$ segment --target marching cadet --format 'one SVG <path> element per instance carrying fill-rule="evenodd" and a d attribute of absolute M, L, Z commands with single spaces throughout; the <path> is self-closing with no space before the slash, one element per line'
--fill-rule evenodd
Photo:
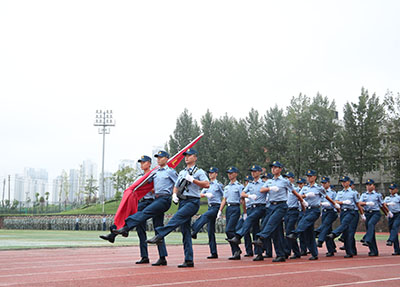
<path fill-rule="evenodd" d="M 147 240 L 146 229 L 147 222 L 144 222 L 135 227 L 139 238 L 140 253 L 141 259 L 135 263 L 138 264 L 145 264 L 149 263 L 148 251 L 148 247 L 146 241 Z M 150 191 L 139 201 L 138 206 L 138 212 L 143 210 L 154 201 L 155 198 L 154 191 Z M 151 165 L 151 157 L 144 155 L 138 160 L 143 171 L 143 175 L 150 171 Z M 153 225 L 156 226 L 156 219 L 157 218 L 153 217 Z"/>
<path fill-rule="evenodd" d="M 366 228 L 366 232 L 363 245 L 368 246 L 370 251 L 368 254 L 370 256 L 378 256 L 379 254 L 376 242 L 375 230 L 375 226 L 379 221 L 381 217 L 380 208 L 382 208 L 386 215 L 387 211 L 383 205 L 383 198 L 381 194 L 375 191 L 375 181 L 369 178 L 366 182 L 367 192 L 365 192 L 361 195 L 359 204 L 363 207 L 364 213 L 362 216 L 363 221 L 365 221 Z"/>
<path fill-rule="evenodd" d="M 287 210 L 287 196 L 289 191 L 295 194 L 299 201 L 306 206 L 308 205 L 303 199 L 293 188 L 290 182 L 282 177 L 281 174 L 283 166 L 280 162 L 275 161 L 270 164 L 271 172 L 274 176 L 274 178 L 266 182 L 259 192 L 268 192 L 269 196 L 271 215 L 261 231 L 256 235 L 260 237 L 252 243 L 261 247 L 263 246 L 263 240 L 267 238 L 272 238 L 274 242 L 274 245 L 277 257 L 272 262 L 284 262 L 286 256 L 283 244 L 283 229 L 278 228 L 282 225 L 282 220 L 286 214 Z"/>
<path fill-rule="evenodd" d="M 321 226 L 318 228 L 319 232 L 318 238 L 317 247 L 322 247 L 324 241 L 326 241 L 326 246 L 327 250 L 326 257 L 334 256 L 336 250 L 336 246 L 333 239 L 325 237 L 332 232 L 332 226 L 335 221 L 338 217 L 337 211 L 334 204 L 330 202 L 324 197 L 321 202 L 322 210 Z M 330 178 L 327 176 L 323 176 L 320 181 L 322 186 L 325 190 L 326 195 L 330 197 L 332 200 L 336 200 L 336 192 L 330 188 Z"/>
<path fill-rule="evenodd" d="M 125 221 L 125 226 L 119 229 L 113 229 L 112 233 L 126 235 L 130 230 L 146 222 L 150 218 L 154 218 L 155 233 L 157 234 L 157 227 L 163 226 L 164 214 L 170 207 L 171 203 L 171 195 L 173 187 L 178 177 L 176 171 L 168 166 L 167 163 L 170 155 L 165 151 L 160 151 L 154 156 L 157 158 L 157 162 L 160 167 L 155 174 L 153 178 L 155 198 L 153 202 L 148 205 L 142 210 L 128 217 Z M 151 266 L 163 266 L 167 265 L 166 257 L 168 254 L 166 249 L 164 240 L 161 240 L 158 245 L 159 259 Z"/>
<path fill-rule="evenodd" d="M 252 200 L 251 206 L 252 210 L 250 214 L 248 214 L 247 218 L 244 222 L 242 228 L 236 231 L 235 236 L 227 240 L 232 244 L 240 245 L 240 239 L 245 235 L 249 233 L 252 228 L 253 235 L 253 240 L 257 240 L 257 234 L 260 228 L 259 226 L 260 220 L 264 217 L 265 213 L 266 199 L 266 193 L 261 193 L 260 190 L 264 184 L 260 177 L 262 171 L 261 167 L 257 165 L 253 165 L 250 169 L 252 176 L 255 179 L 247 185 L 241 193 L 241 197 L 248 198 Z M 255 253 L 258 254 L 252 261 L 261 261 L 265 259 L 262 255 L 262 247 L 255 245 Z"/>
<path fill-rule="evenodd" d="M 393 244 L 394 249 L 394 253 L 391 255 L 400 255 L 400 249 L 399 245 L 398 234 L 400 226 L 400 196 L 396 193 L 398 193 L 398 188 L 397 184 L 393 183 L 389 187 L 390 195 L 384 198 L 384 203 L 385 207 L 389 209 L 388 216 L 388 222 L 390 234 L 389 238 L 386 243 L 387 246 L 392 246 Z"/>
<path fill-rule="evenodd" d="M 227 205 L 226 214 L 226 224 L 225 231 L 228 240 L 235 236 L 235 228 L 239 220 L 240 216 L 240 196 L 244 186 L 237 181 L 237 177 L 239 170 L 233 166 L 228 168 L 227 172 L 230 183 L 224 187 L 224 197 L 222 201 L 218 212 L 217 219 L 221 217 L 222 211 L 225 205 Z M 241 251 L 237 244 L 232 244 L 230 241 L 232 256 L 227 259 L 232 260 L 240 260 Z"/>
<path fill-rule="evenodd" d="M 249 198 L 241 198 L 241 202 L 243 207 L 243 200 L 244 202 L 244 206 L 242 215 L 237 224 L 234 230 L 238 230 L 242 228 L 244 222 L 251 213 L 252 211 L 252 200 Z M 246 251 L 246 253 L 243 257 L 253 257 L 254 255 L 251 236 L 249 231 L 248 233 L 244 235 L 244 243 Z M 246 187 L 249 183 L 253 181 L 254 179 L 251 175 L 247 175 L 244 180 L 244 187 Z"/>
<path fill-rule="evenodd" d="M 288 234 L 293 233 L 296 228 L 296 224 L 298 223 L 300 210 L 301 210 L 301 206 L 297 198 L 293 193 L 289 193 L 288 196 L 288 202 L 287 200 L 288 209 L 287 213 L 284 219 L 285 223 L 285 233 Z M 296 259 L 301 257 L 301 255 L 297 240 L 286 239 L 286 249 L 285 253 L 289 256 L 293 250 L 293 255 L 288 259 Z M 291 182 L 293 188 L 299 193 L 299 188 L 294 186 L 295 177 L 292 172 L 287 172 L 283 175 Z"/>
<path fill-rule="evenodd" d="M 299 237 L 299 241 L 300 253 L 301 256 L 308 256 L 306 255 L 311 253 L 309 252 L 311 251 L 307 250 L 306 238 L 304 233 L 300 233 L 298 237 Z M 298 185 L 296 190 L 301 196 L 305 194 L 307 189 L 308 189 L 307 184 L 307 182 L 305 178 L 300 178 L 296 181 L 297 185 Z M 304 215 L 305 213 L 305 209 L 301 208 L 299 213 L 298 223 Z"/>
<path fill-rule="evenodd" d="M 208 203 L 208 210 L 197 219 L 192 226 L 192 231 L 191 235 L 193 239 L 197 239 L 197 234 L 200 230 L 206 223 L 208 224 L 207 229 L 208 233 L 209 245 L 211 255 L 206 258 L 209 259 L 214 259 L 218 258 L 217 248 L 215 236 L 215 225 L 216 219 L 223 194 L 223 186 L 217 179 L 219 169 L 215 167 L 211 167 L 208 172 L 209 177 L 210 181 L 210 187 L 202 190 L 199 197 L 207 197 Z"/>
<path fill-rule="evenodd" d="M 308 260 L 318 260 L 318 251 L 315 240 L 314 229 L 314 224 L 316 220 L 320 217 L 320 209 L 321 199 L 324 197 L 333 205 L 339 210 L 340 206 L 333 201 L 330 197 L 325 194 L 325 190 L 320 186 L 316 184 L 316 170 L 308 170 L 306 174 L 309 185 L 308 186 L 307 193 L 302 197 L 306 199 L 308 206 L 305 213 L 299 222 L 296 230 L 287 236 L 290 239 L 296 239 L 298 234 L 305 233 L 307 247 L 310 251 L 312 256 Z"/>
<path fill-rule="evenodd" d="M 352 258 L 354 254 L 354 250 L 352 247 L 352 243 L 354 239 L 354 233 L 350 230 L 352 223 L 353 225 L 356 218 L 358 222 L 358 218 L 357 216 L 357 206 L 362 215 L 363 211 L 359 203 L 358 197 L 358 193 L 354 191 L 350 188 L 350 178 L 347 176 L 342 176 L 339 180 L 344 188 L 337 193 L 336 202 L 341 206 L 340 219 L 340 225 L 331 233 L 327 235 L 327 238 L 333 239 L 343 233 L 345 234 L 344 239 L 344 244 L 346 252 L 345 258 Z"/>
<path fill-rule="evenodd" d="M 157 244 L 163 243 L 163 238 L 180 226 L 185 256 L 184 263 L 177 266 L 180 268 L 194 267 L 193 256 L 193 252 L 191 232 L 191 218 L 198 212 L 200 205 L 200 188 L 210 188 L 209 180 L 205 172 L 196 166 L 198 152 L 194 149 L 191 148 L 183 153 L 185 157 L 186 168 L 180 172 L 173 191 L 172 198 L 173 202 L 177 204 L 179 201 L 179 206 L 178 210 L 170 220 L 166 226 L 161 226 L 156 228 L 156 235 L 151 239 L 147 240 L 148 243 Z M 179 188 L 183 183 L 185 187 L 180 199 L 178 196 Z"/>

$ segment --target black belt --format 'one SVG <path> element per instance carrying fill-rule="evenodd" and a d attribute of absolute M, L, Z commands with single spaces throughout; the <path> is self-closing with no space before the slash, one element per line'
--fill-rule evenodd
<path fill-rule="evenodd" d="M 288 210 L 299 210 L 298 207 L 291 207 L 293 208 L 288 208 Z"/>
<path fill-rule="evenodd" d="M 370 213 L 377 212 L 381 212 L 378 210 L 371 210 L 369 211 L 364 211 Z"/>
<path fill-rule="evenodd" d="M 241 204 L 237 203 L 229 203 L 226 205 L 231 206 L 238 206 Z"/>
<path fill-rule="evenodd" d="M 283 204 L 281 203 L 286 203 L 286 201 L 274 201 L 270 202 L 270 204 L 274 205 Z"/>
<path fill-rule="evenodd" d="M 141 202 L 146 201 L 154 201 L 154 198 L 143 198 L 142 197 Z"/>
<path fill-rule="evenodd" d="M 209 207 L 220 206 L 220 204 L 216 203 L 212 203 L 207 205 L 211 206 Z"/>
<path fill-rule="evenodd" d="M 325 208 L 324 207 L 323 212 L 332 211 L 334 210 L 331 208 Z"/>
<path fill-rule="evenodd" d="M 344 212 L 347 211 L 354 211 L 354 209 L 346 208 L 345 208 L 341 210 Z"/>
<path fill-rule="evenodd" d="M 307 209 L 314 209 L 318 208 L 319 210 L 320 206 L 308 206 Z"/>
<path fill-rule="evenodd" d="M 266 205 L 267 204 L 259 203 L 257 204 L 253 204 L 251 205 L 253 208 L 262 206 L 265 207 Z"/>
<path fill-rule="evenodd" d="M 155 194 L 156 199 L 157 198 L 164 197 L 171 197 L 171 194 Z"/>
<path fill-rule="evenodd" d="M 188 199 L 201 199 L 199 197 L 191 196 L 185 196 L 187 200 Z"/>

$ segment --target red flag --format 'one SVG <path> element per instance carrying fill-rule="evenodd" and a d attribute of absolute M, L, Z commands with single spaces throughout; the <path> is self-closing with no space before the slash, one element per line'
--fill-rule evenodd
<path fill-rule="evenodd" d="M 152 190 L 154 186 L 153 182 L 149 183 L 147 182 L 149 178 L 153 176 L 160 167 L 157 166 L 148 172 L 136 181 L 129 187 L 125 190 L 121 201 L 117 211 L 114 218 L 114 223 L 118 229 L 123 227 L 125 224 L 125 219 L 129 216 L 137 212 L 138 205 L 138 201 L 145 195 Z M 168 160 L 167 165 L 172 168 L 176 168 L 184 157 L 183 153 L 188 149 L 194 146 L 200 139 L 204 135 L 202 134 L 200 135 L 171 158 Z"/>

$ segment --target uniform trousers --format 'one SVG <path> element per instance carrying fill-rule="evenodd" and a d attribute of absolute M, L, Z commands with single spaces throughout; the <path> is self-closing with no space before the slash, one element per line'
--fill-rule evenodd
<path fill-rule="evenodd" d="M 320 217 L 320 211 L 319 207 L 315 208 L 307 208 L 305 213 L 304 215 L 299 222 L 297 227 L 295 231 L 296 234 L 300 234 L 304 232 L 306 241 L 305 240 L 306 246 L 310 251 L 312 256 L 318 256 L 318 250 L 316 244 L 314 230 L 314 224 L 316 220 Z"/>
<path fill-rule="evenodd" d="M 388 222 L 390 233 L 389 241 L 393 242 L 394 250 L 395 253 L 400 253 L 399 242 L 398 238 L 398 234 L 400 226 L 400 212 L 396 213 L 393 214 L 395 215 L 391 218 L 389 218 Z"/>
<path fill-rule="evenodd" d="M 229 240 L 235 236 L 236 226 L 239 220 L 240 216 L 240 206 L 238 205 L 231 205 L 226 208 L 226 223 L 225 232 Z M 232 254 L 233 256 L 235 252 L 240 251 L 240 249 L 238 245 L 230 243 Z"/>
<path fill-rule="evenodd" d="M 261 231 L 256 235 L 265 239 L 270 237 L 273 241 L 276 254 L 279 257 L 285 257 L 284 245 L 283 224 L 283 219 L 286 214 L 288 208 L 286 202 L 275 203 L 277 204 L 271 203 L 269 208 L 271 213 L 268 220 L 264 220 L 264 225 Z"/>
<path fill-rule="evenodd" d="M 253 236 L 253 240 L 257 240 L 258 238 L 257 233 L 258 233 L 260 229 L 259 225 L 260 223 L 260 219 L 262 219 L 265 215 L 265 211 L 266 209 L 264 205 L 260 205 L 252 208 L 250 215 L 248 214 L 247 218 L 244 222 L 242 227 L 238 230 L 236 231 L 236 235 L 240 236 L 238 237 L 242 237 L 245 235 L 250 233 L 251 229 L 252 229 Z M 255 253 L 258 254 L 262 253 L 262 248 L 256 245 L 255 248 Z"/>
<path fill-rule="evenodd" d="M 376 241 L 375 230 L 375 226 L 379 221 L 381 217 L 381 215 L 380 211 L 373 211 L 371 212 L 365 212 L 366 219 L 365 223 L 366 227 L 366 232 L 365 241 L 368 243 L 370 251 L 373 254 L 378 254 L 378 250 Z"/>
<path fill-rule="evenodd" d="M 200 198 L 191 197 L 183 200 L 179 200 L 179 206 L 178 210 L 166 225 L 161 227 L 157 227 L 156 230 L 159 236 L 164 237 L 174 230 L 178 227 L 180 227 L 182 235 L 182 239 L 184 250 L 185 261 L 193 261 L 193 253 L 191 231 L 191 218 L 198 212 L 200 205 Z"/>
<path fill-rule="evenodd" d="M 197 234 L 200 230 L 205 224 L 208 224 L 207 227 L 209 243 L 210 253 L 213 254 L 217 254 L 217 248 L 215 234 L 215 224 L 217 215 L 219 210 L 220 204 L 214 203 L 216 204 L 209 204 L 208 210 L 204 213 L 193 223 L 192 227 L 193 233 Z"/>
<path fill-rule="evenodd" d="M 354 225 L 355 218 L 357 218 L 357 222 L 358 222 L 358 217 L 357 217 L 358 213 L 357 211 L 349 209 L 342 209 L 342 210 L 340 214 L 340 225 L 334 230 L 332 232 L 335 236 L 335 237 L 343 233 L 344 243 L 345 250 L 347 255 L 355 255 L 354 252 L 353 244 L 354 236 L 353 232 L 351 229 Z M 353 234 L 353 238 L 351 238 L 352 233 Z"/>
<path fill-rule="evenodd" d="M 148 257 L 148 250 L 147 241 L 146 243 L 147 238 L 146 231 L 147 221 L 145 221 L 136 226 L 136 229 L 139 240 L 140 251 L 140 255 L 143 259 L 144 258 Z M 142 211 L 154 201 L 154 199 L 142 199 L 138 204 L 138 211 Z M 153 217 L 153 225 L 156 226 L 156 219 L 157 218 Z"/>
<path fill-rule="evenodd" d="M 252 239 L 250 235 L 250 231 L 243 236 L 246 253 L 248 255 L 254 255 L 252 241 Z M 242 218 L 240 218 L 236 226 L 236 230 L 237 230 L 241 229 L 245 220 L 243 219 L 243 215 Z M 253 210 L 253 208 L 252 207 L 248 207 L 246 208 L 247 214 L 247 216 L 250 216 Z M 253 229 L 252 232 L 254 231 Z M 254 233 L 253 236 L 254 238 Z"/>
<path fill-rule="evenodd" d="M 324 242 L 325 240 L 328 253 L 333 253 L 336 249 L 336 244 L 335 244 L 333 239 L 327 238 L 326 239 L 326 235 L 330 234 L 332 231 L 332 226 L 335 221 L 338 217 L 337 212 L 333 209 L 323 209 L 322 212 L 321 224 L 319 228 L 318 228 L 320 233 L 318 239 L 318 241 Z"/>
<path fill-rule="evenodd" d="M 157 227 L 163 226 L 164 217 L 164 213 L 170 208 L 171 202 L 171 196 L 164 196 L 157 198 L 151 203 L 142 210 L 137 212 L 126 219 L 125 222 L 129 229 L 133 229 L 141 224 L 145 224 L 149 218 L 153 218 L 154 222 L 155 230 L 156 235 L 157 233 Z M 157 245 L 160 258 L 168 255 L 164 240 L 161 244 Z"/>
<path fill-rule="evenodd" d="M 300 210 L 299 212 L 298 208 L 294 208 L 292 209 L 288 209 L 287 213 L 285 217 L 285 229 L 286 235 L 287 235 L 294 232 L 296 228 L 296 224 L 298 223 Z M 286 239 L 285 242 L 285 251 L 286 255 L 290 255 L 292 251 L 295 256 L 300 256 L 300 251 L 297 240 L 298 239 L 294 240 Z"/>

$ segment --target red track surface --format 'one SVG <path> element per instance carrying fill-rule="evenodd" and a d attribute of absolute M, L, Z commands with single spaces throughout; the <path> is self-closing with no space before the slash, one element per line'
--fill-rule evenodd
<path fill-rule="evenodd" d="M 136 265 L 135 261 L 140 258 L 138 247 L 49 249 L 34 250 L 0 251 L 0 286 L 197 286 L 272 286 L 276 287 L 289 286 L 400 286 L 400 256 L 392 256 L 393 249 L 384 245 L 384 242 L 379 242 L 380 257 L 367 257 L 368 248 L 358 244 L 358 255 L 351 259 L 343 259 L 344 252 L 340 251 L 333 257 L 325 258 L 325 248 L 320 249 L 320 259 L 316 261 L 309 261 L 307 257 L 295 260 L 288 260 L 284 263 L 272 263 L 270 258 L 260 262 L 253 262 L 251 258 L 243 258 L 239 261 L 229 261 L 230 249 L 228 245 L 218 245 L 220 259 L 208 260 L 204 258 L 209 255 L 208 245 L 194 245 L 195 268 L 177 269 L 177 265 L 183 262 L 183 246 L 166 246 L 170 255 L 167 259 L 169 266 L 154 267 L 149 264 L 141 265 Z M 157 259 L 157 251 L 155 246 L 150 246 L 150 257 L 153 262 Z"/>

